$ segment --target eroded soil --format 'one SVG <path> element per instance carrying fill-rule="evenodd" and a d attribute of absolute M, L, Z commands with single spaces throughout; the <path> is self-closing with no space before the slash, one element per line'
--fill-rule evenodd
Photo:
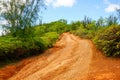
<path fill-rule="evenodd" d="M 11 66 L 8 66 L 0 70 L 0 80 L 40 80 L 120 80 L 120 59 L 118 58 L 108 58 L 102 55 L 102 53 L 96 49 L 95 45 L 89 40 L 81 39 L 80 38 L 69 33 L 63 33 L 60 37 L 59 41 L 54 45 L 54 47 L 48 50 L 42 54 L 42 55 L 21 61 L 19 64 Z"/>

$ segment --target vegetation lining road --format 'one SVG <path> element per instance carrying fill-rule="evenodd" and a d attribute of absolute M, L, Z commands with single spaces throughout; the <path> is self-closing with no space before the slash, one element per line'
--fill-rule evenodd
<path fill-rule="evenodd" d="M 89 39 L 93 41 L 98 49 L 102 51 L 101 55 L 103 54 L 108 57 L 120 57 L 120 21 L 120 9 L 117 9 L 117 15 L 110 15 L 109 17 L 105 18 L 100 17 L 98 20 L 93 20 L 90 18 L 85 16 L 83 20 L 79 21 L 71 22 L 69 25 L 66 20 L 62 19 L 53 22 L 41 24 L 36 24 L 41 21 L 40 14 L 42 9 L 46 9 L 45 8 L 44 0 L 11 0 L 7 1 L 3 0 L 4 1 L 0 1 L 0 20 L 4 20 L 7 21 L 7 24 L 1 24 L 4 31 L 2 36 L 0 36 L 0 67 L 5 65 L 9 63 L 12 63 L 16 61 L 21 60 L 30 56 L 33 56 L 37 54 L 41 54 L 41 53 L 49 48 L 53 47 L 50 51 L 46 52 L 46 54 L 42 54 L 41 56 L 45 56 L 45 60 L 44 58 L 40 58 L 41 61 L 39 62 L 44 62 L 44 64 L 42 68 L 40 68 L 40 69 L 44 71 L 43 67 L 45 67 L 45 69 L 48 64 L 48 67 L 51 71 L 47 70 L 51 73 L 47 73 L 43 75 L 47 75 L 46 74 L 49 76 L 49 74 L 58 71 L 58 73 L 52 75 L 54 76 L 58 74 L 62 75 L 61 72 L 63 70 L 67 71 L 68 69 L 72 69 L 74 73 L 72 76 L 76 76 L 74 75 L 79 73 L 71 67 L 74 63 L 75 66 L 74 66 L 77 70 L 82 70 L 81 68 L 85 71 L 80 71 L 78 72 L 83 72 L 82 75 L 78 75 L 82 77 L 83 74 L 87 74 L 87 72 L 90 74 L 89 71 L 91 69 L 92 70 L 94 69 L 93 63 L 93 61 L 96 61 L 94 64 L 97 65 L 96 71 L 102 68 L 99 68 L 100 64 L 99 65 L 101 58 L 105 63 L 101 63 L 103 67 L 104 65 L 107 61 L 105 61 L 106 57 L 103 59 L 102 56 L 99 60 L 99 55 L 95 56 L 95 60 L 90 59 L 92 54 L 92 58 L 94 56 L 93 53 L 98 53 L 100 52 L 93 51 L 92 47 L 89 47 L 94 44 L 90 43 L 89 44 L 89 40 L 83 40 L 76 38 L 72 35 L 65 32 L 69 32 L 74 34 L 80 37 L 80 38 Z M 27 64 L 29 63 L 33 63 L 33 59 L 31 59 L 23 61 L 20 65 L 11 67 L 9 66 L 0 70 L 0 75 L 2 79 L 6 79 L 12 75 L 16 73 L 20 70 Z M 111 72 L 112 70 L 116 71 L 117 70 L 119 69 L 119 64 L 117 68 L 116 64 L 118 64 L 115 59 L 110 58 L 110 62 L 111 61 L 109 66 L 115 67 L 116 68 L 110 69 L 110 75 L 114 78 L 118 75 L 114 71 L 115 75 Z M 70 59 L 67 59 L 67 61 L 63 61 L 60 65 L 58 63 L 54 63 L 54 66 L 52 65 L 55 60 L 51 61 L 49 58 L 50 55 L 54 55 L 51 53 L 54 53 L 55 55 L 59 54 L 59 55 L 59 56 L 52 56 L 54 57 L 50 59 L 57 59 L 55 61 L 59 60 L 70 57 Z M 63 34 L 61 33 L 65 33 L 61 39 L 57 47 L 54 47 L 53 48 L 54 43 L 58 40 L 59 35 Z M 83 64 L 86 64 L 84 65 L 79 69 L 78 68 L 81 65 L 77 65 L 78 67 L 75 67 L 76 65 L 77 63 Z M 72 55 L 72 54 L 76 54 L 80 52 L 79 57 Z M 69 63 L 69 65 L 63 68 L 62 65 L 66 64 Z M 93 67 L 93 68 L 91 66 L 89 70 L 88 69 L 88 68 L 90 62 Z M 70 53 L 71 52 L 71 57 L 66 55 Z M 23 78 L 28 78 L 33 75 L 26 77 L 23 76 Z M 56 71 L 50 72 L 53 71 L 50 69 L 56 69 Z M 57 49 L 58 53 L 53 51 Z M 84 59 L 84 63 L 80 61 L 83 61 L 80 59 Z M 45 78 L 45 76 L 41 76 L 40 78 Z M 60 54 L 60 53 L 64 53 L 64 56 Z M 59 57 L 60 56 L 64 57 L 63 58 L 59 58 Z M 81 57 L 80 54 L 84 54 Z M 57 70 L 60 68 L 61 71 Z M 71 49 L 69 51 L 69 48 L 73 48 Z M 59 65 L 58 66 L 55 67 L 55 65 Z M 103 68 L 103 72 L 104 74 L 104 69 Z M 104 75 L 109 75 L 109 71 L 108 74 Z M 83 44 L 82 42 L 84 42 L 84 46 Z M 73 58 L 72 60 L 71 58 L 72 56 Z M 40 59 L 38 58 L 34 60 Z M 118 61 L 120 60 L 116 58 Z M 98 63 L 96 60 L 98 59 Z M 51 66 L 49 66 L 49 64 L 51 64 Z M 105 71 L 107 68 L 105 67 Z M 90 75 L 87 77 L 91 76 L 93 75 Z M 52 62 L 50 63 L 49 60 Z M 28 74 L 30 73 L 25 72 Z M 74 45 L 71 44 L 74 43 Z M 66 50 L 67 53 L 65 53 Z M 40 74 L 42 74 L 41 71 Z M 104 76 L 103 73 L 102 76 Z M 70 78 L 69 75 L 68 78 Z M 81 49 L 84 48 L 83 50 Z M 88 53 L 90 54 L 85 54 Z M 50 77 L 52 76 L 51 74 Z M 48 78 L 47 76 L 46 79 Z"/>
<path fill-rule="evenodd" d="M 27 59 L 23 62 L 26 62 L 27 64 L 21 67 L 20 71 L 17 72 L 16 75 L 12 75 L 14 76 L 8 79 L 11 80 L 62 80 L 79 80 L 84 79 L 82 80 L 95 79 L 97 80 L 102 79 L 111 79 L 115 80 L 119 79 L 119 75 L 120 76 L 118 73 L 120 72 L 120 62 L 119 64 L 120 59 L 108 58 L 104 56 L 96 49 L 94 45 L 90 40 L 80 39 L 80 38 L 69 33 L 63 33 L 60 38 L 60 39 L 54 46 L 54 47 L 46 51 L 46 52 L 39 56 L 35 58 Z M 28 64 L 27 62 L 28 60 Z"/>

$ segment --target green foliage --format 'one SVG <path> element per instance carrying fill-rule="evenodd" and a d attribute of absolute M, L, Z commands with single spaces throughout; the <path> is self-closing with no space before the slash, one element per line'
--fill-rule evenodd
<path fill-rule="evenodd" d="M 77 22 L 72 22 L 70 26 L 70 30 L 76 30 L 80 27 L 81 23 L 80 21 L 75 21 Z"/>
<path fill-rule="evenodd" d="M 45 32 L 58 32 L 56 33 L 60 34 L 67 31 L 68 27 L 66 20 L 60 20 L 46 24 L 42 24 L 45 26 L 46 26 Z"/>
<path fill-rule="evenodd" d="M 71 32 L 76 35 L 80 36 L 82 38 L 92 38 L 94 35 L 97 28 L 95 25 L 95 21 L 91 21 L 88 25 L 88 21 L 87 24 L 85 21 L 84 23 L 80 22 L 77 21 L 76 23 L 74 22 L 74 29 L 72 28 L 72 31 Z M 87 25 L 84 24 L 85 22 L 86 24 Z M 73 25 L 73 23 L 71 24 L 72 25 Z M 72 27 L 73 27 L 73 26 L 70 26 Z M 75 28 L 76 28 L 76 29 L 75 30 Z"/>
<path fill-rule="evenodd" d="M 29 55 L 27 54 L 31 55 L 31 51 L 30 53 L 31 50 L 38 51 L 43 51 L 50 47 L 52 47 L 54 43 L 55 43 L 59 36 L 56 32 L 49 32 L 47 33 L 46 33 L 42 36 L 41 37 L 37 36 L 30 40 L 28 40 L 24 42 L 22 42 L 22 40 L 17 39 L 19 38 L 7 37 L 0 37 L 0 56 L 6 56 L 14 54 L 13 56 L 16 57 L 18 57 L 22 55 Z M 21 50 L 19 51 L 24 53 L 20 53 L 18 51 L 19 50 Z M 17 52 L 18 52 L 17 54 L 16 52 Z"/>
<path fill-rule="evenodd" d="M 105 29 L 101 30 L 100 30 L 94 39 L 94 41 L 99 49 L 103 51 L 106 56 L 120 56 L 120 26 L 112 26 Z"/>
<path fill-rule="evenodd" d="M 73 23 L 73 21 L 70 25 L 70 31 L 74 34 L 80 36 L 81 38 L 85 38 L 92 39 L 100 50 L 104 52 L 103 53 L 107 56 L 120 56 L 120 26 L 118 26 L 117 18 L 114 16 L 112 15 L 107 18 L 103 19 L 102 17 L 97 21 L 92 20 L 89 18 L 85 17 L 83 21 L 78 21 Z"/>
<path fill-rule="evenodd" d="M 36 39 L 38 40 L 41 39 L 40 40 L 43 45 L 42 47 L 41 45 L 41 49 L 43 47 L 45 49 L 46 49 L 53 46 L 54 42 L 55 43 L 59 36 L 56 32 L 49 32 L 47 33 L 46 33 L 42 36 L 38 38 L 40 39 Z"/>
<path fill-rule="evenodd" d="M 98 27 L 104 27 L 105 25 L 105 19 L 104 19 L 101 17 L 97 20 L 96 25 Z"/>
<path fill-rule="evenodd" d="M 88 25 L 89 23 L 90 25 L 92 21 L 91 18 L 90 18 L 86 16 L 85 16 L 83 21 L 82 22 L 84 28 L 90 27 Z"/>
<path fill-rule="evenodd" d="M 110 15 L 107 19 L 107 26 L 116 25 L 118 24 L 118 18 L 116 16 L 112 15 Z"/>
<path fill-rule="evenodd" d="M 67 24 L 67 21 L 63 19 L 49 23 L 44 24 L 24 29 L 25 30 L 25 34 L 23 30 L 19 31 L 16 33 L 15 34 L 19 33 L 19 36 L 12 37 L 14 36 L 10 34 L 8 36 L 8 34 L 3 37 L 0 37 L 0 60 L 3 60 L 5 57 L 6 59 L 13 58 L 11 59 L 16 58 L 27 57 L 33 55 L 34 55 L 49 48 L 53 46 L 53 45 L 57 40 L 60 34 L 61 34 L 64 32 L 68 32 L 68 31 L 72 33 L 81 37 L 82 38 L 86 38 L 93 39 L 93 40 L 99 49 L 103 51 L 106 56 L 120 56 L 120 26 L 116 26 L 119 24 L 114 24 L 114 21 L 113 16 L 110 21 L 113 21 L 113 23 L 109 22 L 112 26 L 108 26 L 108 24 L 106 24 L 106 20 L 102 18 L 101 18 L 97 21 L 92 20 L 89 18 L 85 17 L 83 21 L 79 21 L 73 22 L 69 24 Z M 25 37 L 27 39 L 25 39 L 21 37 Z"/>
<path fill-rule="evenodd" d="M 0 19 L 8 21 L 7 22 L 7 24 L 3 25 L 4 30 L 5 29 L 12 34 L 13 37 L 18 37 L 24 39 L 22 38 L 26 39 L 26 37 L 32 37 L 33 30 L 29 28 L 32 27 L 34 25 L 36 25 L 40 18 L 40 15 L 39 15 L 41 11 L 42 7 L 44 7 L 44 3 L 43 0 L 3 0 L 1 1 L 0 2 Z"/>
<path fill-rule="evenodd" d="M 118 8 L 117 10 L 116 8 L 117 16 L 120 22 L 120 9 Z"/>
<path fill-rule="evenodd" d="M 3 37 L 1 38 L 0 39 L 0 55 L 5 55 L 9 53 L 9 52 L 13 52 L 14 50 L 14 48 L 15 50 L 17 46 L 18 48 L 18 44 L 20 46 L 19 44 L 22 42 L 16 40 L 15 38 L 9 37 Z"/>
<path fill-rule="evenodd" d="M 36 26 L 29 28 L 24 29 L 26 30 L 24 34 L 24 35 L 19 33 L 23 32 L 25 31 L 22 31 L 18 32 L 19 34 L 19 36 L 13 37 L 10 33 L 8 36 L 8 34 L 3 37 L 0 37 L 0 60 L 5 60 L 9 61 L 9 59 L 17 59 L 30 56 L 33 55 L 34 55 L 41 52 L 42 51 L 43 51 L 53 46 L 53 45 L 56 41 L 58 39 L 59 35 L 60 34 L 66 31 L 67 24 L 66 20 L 64 20 L 63 19 L 50 23 Z M 29 29 L 33 31 L 30 33 L 29 34 Z M 25 39 L 20 37 L 26 37 Z M 30 35 L 33 34 L 32 36 Z M 32 37 L 29 37 L 30 36 Z"/>
<path fill-rule="evenodd" d="M 34 27 L 34 34 L 35 36 L 39 36 L 45 33 L 46 26 L 42 25 L 43 26 L 38 26 Z"/>

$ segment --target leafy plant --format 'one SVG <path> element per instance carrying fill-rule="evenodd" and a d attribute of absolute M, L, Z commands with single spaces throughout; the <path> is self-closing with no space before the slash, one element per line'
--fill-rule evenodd
<path fill-rule="evenodd" d="M 7 21 L 7 24 L 3 25 L 3 28 L 7 30 L 8 32 L 12 34 L 13 37 L 18 37 L 23 39 L 23 42 L 25 38 L 26 40 L 26 37 L 30 37 L 34 36 L 32 34 L 33 29 L 29 28 L 32 27 L 34 25 L 36 25 L 40 18 L 40 15 L 39 15 L 41 11 L 44 6 L 44 4 L 43 0 L 1 0 L 0 3 L 1 7 L 0 5 L 0 19 Z"/>
<path fill-rule="evenodd" d="M 103 31 L 102 29 L 99 33 L 99 35 L 98 33 L 94 39 L 94 41 L 99 49 L 103 51 L 106 56 L 120 56 L 120 26 L 112 26 L 108 28 Z"/>

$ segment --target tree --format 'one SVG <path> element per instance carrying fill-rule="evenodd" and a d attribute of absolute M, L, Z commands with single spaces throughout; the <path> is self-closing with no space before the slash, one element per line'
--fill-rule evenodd
<path fill-rule="evenodd" d="M 63 22 L 61 23 L 67 24 L 67 20 L 63 19 L 59 19 L 61 20 L 58 20 L 58 22 Z"/>
<path fill-rule="evenodd" d="M 18 36 L 24 38 L 32 33 L 30 27 L 32 27 L 32 26 L 37 24 L 36 21 L 37 23 L 40 19 L 40 13 L 42 10 L 43 7 L 44 9 L 44 4 L 43 0 L 0 0 L 0 19 L 3 19 L 7 21 L 7 25 L 2 26 L 9 31 L 11 32 L 9 33 L 13 34 L 11 35 L 15 37 Z"/>
<path fill-rule="evenodd" d="M 97 28 L 98 27 L 102 27 L 105 26 L 105 21 L 101 16 L 96 23 Z"/>
<path fill-rule="evenodd" d="M 120 22 L 120 8 L 118 9 L 116 9 L 118 19 Z M 120 6 L 119 5 L 119 7 L 120 7 Z"/>
<path fill-rule="evenodd" d="M 116 16 L 112 15 L 110 15 L 107 19 L 107 26 L 115 25 L 118 24 L 118 18 Z"/>
<path fill-rule="evenodd" d="M 71 24 L 71 28 L 72 30 L 76 30 L 80 27 L 81 23 L 82 22 L 78 21 L 73 22 L 72 20 Z"/>
<path fill-rule="evenodd" d="M 86 28 L 89 26 L 87 25 L 92 23 L 92 22 L 91 18 L 90 18 L 86 16 L 85 16 L 83 21 L 82 22 L 82 23 L 85 29 Z"/>
<path fill-rule="evenodd" d="M 64 32 L 68 29 L 67 26 L 67 21 L 63 19 L 60 19 L 60 20 L 52 22 L 47 24 L 42 24 L 45 26 L 46 26 L 45 32 L 58 32 L 56 33 L 60 34 Z"/>

